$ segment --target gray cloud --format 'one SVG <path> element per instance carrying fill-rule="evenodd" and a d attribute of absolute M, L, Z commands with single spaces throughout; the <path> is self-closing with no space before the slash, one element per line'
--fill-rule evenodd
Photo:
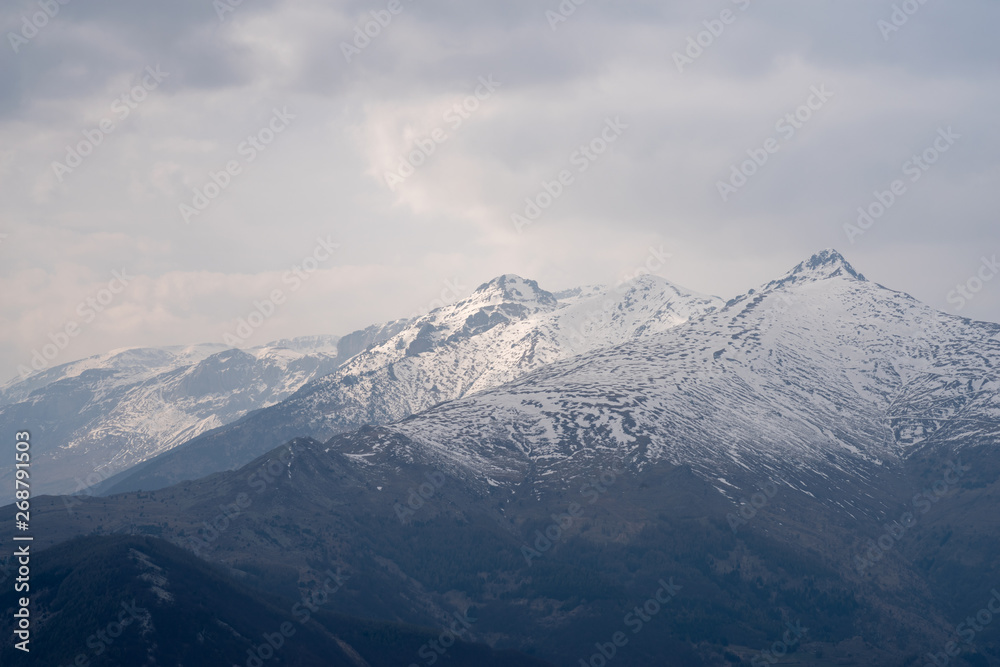
<path fill-rule="evenodd" d="M 975 273 L 984 254 L 1000 253 L 996 224 L 998 53 L 992 33 L 1000 8 L 986 0 L 956 6 L 928 1 L 885 41 L 877 23 L 894 12 L 889 1 L 658 3 L 584 3 L 553 30 L 545 13 L 560 2 L 401 1 L 403 9 L 348 63 L 341 46 L 387 2 L 322 3 L 245 0 L 221 21 L 210 2 L 71 2 L 15 54 L 7 38 L 39 4 L 20 0 L 0 10 L 0 177 L 5 205 L 0 216 L 0 273 L 5 295 L 0 369 L 10 377 L 85 298 L 124 265 L 139 277 L 65 352 L 65 361 L 113 347 L 215 340 L 323 236 L 331 235 L 343 249 L 259 333 L 262 339 L 309 333 L 334 333 L 411 313 L 439 293 L 444 279 L 475 285 L 505 271 L 529 275 L 550 289 L 616 279 L 644 261 L 651 245 L 674 255 L 662 275 L 692 288 L 728 297 L 767 281 L 819 248 L 837 246 L 868 276 L 946 310 L 981 319 L 1000 320 L 1000 279 L 957 310 L 947 294 Z M 510 219 L 589 142 L 616 116 L 629 126 L 622 134 L 533 224 L 517 233 Z M 962 137 L 852 244 L 843 227 L 903 173 L 903 163 L 932 144 L 939 127 L 950 127 Z M 797 109 L 820 84 L 835 93 L 727 202 L 719 198 L 718 183 L 776 132 L 776 120 Z M 60 182 L 52 166 L 113 112 L 112 103 L 142 80 L 144 68 L 158 64 L 171 74 Z M 411 176 L 392 191 L 384 176 L 438 127 L 448 136 Z M 672 56 L 728 8 L 736 18 L 680 73 Z M 241 169 L 201 213 L 185 223 L 178 209 L 235 160 Z M 239 147 L 265 129 L 276 107 L 296 116 L 251 162 Z M 490 74 L 502 85 L 454 128 L 454 109 Z"/>

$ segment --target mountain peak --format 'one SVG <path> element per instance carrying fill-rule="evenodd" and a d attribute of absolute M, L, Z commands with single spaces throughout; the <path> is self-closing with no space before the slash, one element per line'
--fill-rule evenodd
<path fill-rule="evenodd" d="M 857 272 L 845 258 L 836 249 L 825 249 L 813 255 L 808 259 L 798 264 L 783 277 L 766 285 L 764 289 L 795 283 L 823 280 L 839 277 L 861 281 L 867 281 L 863 274 Z"/>
<path fill-rule="evenodd" d="M 526 304 L 536 304 L 554 308 L 557 304 L 557 300 L 552 294 L 540 288 L 536 281 L 523 278 L 515 274 L 503 274 L 479 286 L 474 292 L 474 296 L 485 297 L 492 301 L 512 302 Z"/>

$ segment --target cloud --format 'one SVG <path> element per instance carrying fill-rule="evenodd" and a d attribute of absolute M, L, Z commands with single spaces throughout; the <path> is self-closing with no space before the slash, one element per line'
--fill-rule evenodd
<path fill-rule="evenodd" d="M 983 26 L 996 21 L 1000 8 L 984 0 L 957 7 L 927 2 L 886 40 L 878 22 L 892 17 L 893 3 L 856 0 L 770 4 L 744 0 L 706 5 L 585 3 L 554 24 L 559 2 L 406 1 L 384 26 L 370 27 L 389 3 L 246 0 L 220 18 L 210 2 L 69 2 L 15 54 L 8 40 L 39 7 L 23 0 L 0 10 L 0 176 L 5 200 L 0 222 L 0 285 L 5 293 L 0 368 L 9 374 L 93 291 L 124 265 L 138 276 L 132 289 L 67 354 L 75 358 L 114 347 L 214 340 L 321 236 L 331 234 L 344 250 L 261 334 L 335 333 L 408 314 L 434 297 L 445 279 L 477 284 L 503 272 L 522 273 L 553 289 L 614 279 L 644 258 L 651 244 L 665 244 L 673 257 L 661 273 L 676 283 L 728 297 L 771 279 L 819 248 L 838 246 L 867 275 L 947 310 L 946 295 L 1000 245 L 995 234 L 999 49 Z M 874 196 L 900 177 L 904 163 L 949 125 L 963 137 L 871 229 L 851 243 L 843 229 Z M 720 199 L 718 185 L 822 84 L 835 93 L 727 202 Z M 518 233 L 510 219 L 566 168 L 575 178 L 533 224 Z M 439 127 L 448 135 L 405 181 L 390 189 L 384 177 Z M 206 208 L 186 223 L 178 210 L 235 160 L 241 169 Z M 62 181 L 52 166 L 110 117 L 116 126 Z M 598 137 L 610 117 L 629 126 L 585 171 L 575 171 L 573 155 Z M 158 64 L 169 76 L 123 119 L 112 106 Z M 734 18 L 681 73 L 674 58 L 728 9 Z M 252 161 L 239 148 L 265 131 L 277 108 L 296 116 Z M 446 114 L 474 93 L 482 76 L 503 83 L 455 126 Z M 1000 320 L 1000 288 L 988 287 L 960 314 Z M 348 62 L 343 50 L 367 24 L 371 37 Z"/>

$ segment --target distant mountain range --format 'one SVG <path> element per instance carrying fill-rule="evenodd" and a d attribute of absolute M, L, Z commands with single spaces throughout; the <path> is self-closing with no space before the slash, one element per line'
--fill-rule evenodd
<path fill-rule="evenodd" d="M 582 664 L 711 666 L 775 664 L 885 666 L 936 664 L 1000 665 L 1000 626 L 985 615 L 1000 583 L 1000 385 L 1000 325 L 940 314 L 907 295 L 868 281 L 834 250 L 819 252 L 775 280 L 723 304 L 648 276 L 624 287 L 551 294 L 516 276 L 498 277 L 461 302 L 412 320 L 279 402 L 191 440 L 108 481 L 111 496 L 34 499 L 35 548 L 49 548 L 67 573 L 75 562 L 64 541 L 83 535 L 92 540 L 146 539 L 151 562 L 181 558 L 167 542 L 221 566 L 211 587 L 245 587 L 259 596 L 289 601 L 334 570 L 349 577 L 329 603 L 329 613 L 444 629 L 459 613 L 474 615 L 468 639 L 568 667 Z M 354 627 L 327 619 L 315 641 L 335 639 L 365 654 Z M 234 627 L 237 611 L 224 607 L 217 620 Z M 63 613 L 69 598 L 47 607 L 46 613 Z M 0 525 L 0 540 L 11 539 L 11 523 Z M 191 641 L 198 631 L 184 627 L 177 635 Z M 399 664 L 396 656 L 368 664 Z"/>
<path fill-rule="evenodd" d="M 66 493 L 91 492 L 94 485 L 117 473 L 218 426 L 232 422 L 251 411 L 283 400 L 305 383 L 335 370 L 341 363 L 363 349 L 392 335 L 402 323 L 393 323 L 356 332 L 345 337 L 319 336 L 283 340 L 244 350 L 230 349 L 220 344 L 118 350 L 55 367 L 22 380 L 14 380 L 0 388 L 0 422 L 30 426 L 36 444 L 34 455 L 46 473 L 36 481 L 35 493 Z M 0 484 L 9 485 L 13 470 L 0 467 Z"/>
<path fill-rule="evenodd" d="M 338 370 L 304 385 L 293 396 L 269 408 L 258 411 L 230 425 L 206 433 L 143 464 L 118 475 L 99 487 L 101 492 L 159 488 L 175 482 L 241 466 L 292 437 L 305 436 L 322 439 L 370 424 L 388 424 L 443 402 L 501 385 L 548 364 L 582 353 L 653 335 L 723 306 L 723 301 L 680 288 L 659 277 L 645 276 L 619 286 L 582 288 L 556 294 L 544 291 L 533 281 L 506 274 L 480 286 L 470 297 L 405 323 L 391 336 L 379 341 L 345 362 Z"/>

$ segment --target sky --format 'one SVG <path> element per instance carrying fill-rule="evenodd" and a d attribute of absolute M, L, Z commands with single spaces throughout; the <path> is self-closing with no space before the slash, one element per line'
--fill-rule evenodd
<path fill-rule="evenodd" d="M 995 37 L 1000 7 L 994 0 L 817 0 L 612 3 L 595 0 L 383 0 L 338 2 L 255 0 L 7 0 L 0 9 L 0 288 L 0 383 L 35 364 L 49 367 L 116 348 L 220 342 L 250 346 L 285 337 L 344 333 L 461 298 L 497 274 L 518 273 L 553 291 L 584 284 L 613 283 L 645 269 L 693 290 L 729 298 L 772 280 L 820 249 L 837 248 L 867 277 L 955 315 L 1000 322 L 999 232 L 1000 172 L 1000 46 Z M 235 339 L 237 324 L 256 310 L 259 325 Z"/>

